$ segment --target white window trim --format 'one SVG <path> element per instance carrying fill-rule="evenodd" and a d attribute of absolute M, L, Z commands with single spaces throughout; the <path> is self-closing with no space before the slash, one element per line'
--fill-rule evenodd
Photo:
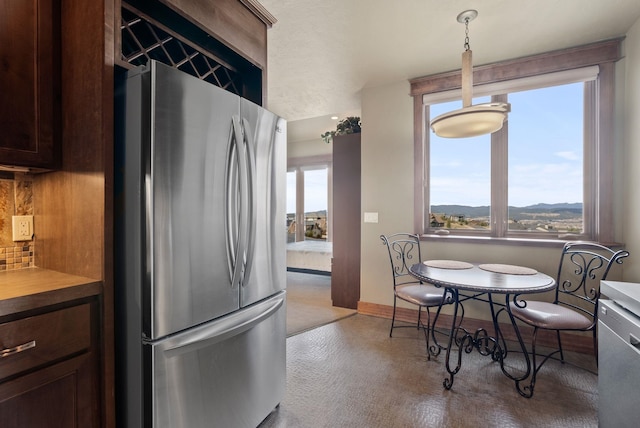
<path fill-rule="evenodd" d="M 296 220 L 297 224 L 304 224 L 304 171 L 327 168 L 328 204 L 327 216 L 329 220 L 327 242 L 333 242 L 333 186 L 332 182 L 333 178 L 332 156 L 330 155 L 320 155 L 291 158 L 288 159 L 287 172 L 296 172 Z M 304 241 L 304 228 L 297 227 L 296 230 L 296 241 Z"/>

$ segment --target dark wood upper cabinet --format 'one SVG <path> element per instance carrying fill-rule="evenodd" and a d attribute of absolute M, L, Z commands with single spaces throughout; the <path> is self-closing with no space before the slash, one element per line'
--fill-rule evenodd
<path fill-rule="evenodd" d="M 267 30 L 276 20 L 255 0 L 127 0 L 122 2 L 120 30 L 116 42 L 116 63 L 125 69 L 145 64 L 152 59 L 176 68 L 243 97 L 261 106 L 266 98 Z"/>
<path fill-rule="evenodd" d="M 238 53 L 242 55 L 259 68 L 266 69 L 267 61 L 267 30 L 275 20 L 258 2 L 246 0 L 160 0 L 189 20 Z"/>
<path fill-rule="evenodd" d="M 53 169 L 59 166 L 60 156 L 60 0 L 0 0 L 0 165 Z"/>

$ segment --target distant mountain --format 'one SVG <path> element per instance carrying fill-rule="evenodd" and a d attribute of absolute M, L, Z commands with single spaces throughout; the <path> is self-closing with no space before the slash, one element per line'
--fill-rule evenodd
<path fill-rule="evenodd" d="M 563 203 L 551 204 L 540 203 L 525 207 L 514 207 L 520 209 L 537 209 L 556 210 L 561 209 L 578 210 L 582 211 L 582 203 Z"/>
<path fill-rule="evenodd" d="M 516 220 L 529 219 L 536 215 L 553 214 L 556 219 L 568 219 L 577 217 L 582 215 L 582 203 L 566 203 L 550 204 L 541 203 L 524 207 L 509 207 L 509 217 Z M 435 205 L 431 207 L 431 212 L 435 214 L 444 214 L 457 216 L 462 215 L 468 218 L 488 217 L 490 214 L 490 206 L 480 206 L 476 207 L 459 205 Z"/>

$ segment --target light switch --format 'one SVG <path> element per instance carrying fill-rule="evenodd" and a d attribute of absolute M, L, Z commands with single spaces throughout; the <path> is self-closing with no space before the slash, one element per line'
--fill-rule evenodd
<path fill-rule="evenodd" d="M 33 223 L 33 215 L 27 215 L 25 216 L 12 216 L 12 229 L 13 241 L 28 241 L 32 239 L 34 234 Z"/>
<path fill-rule="evenodd" d="M 367 223 L 378 223 L 378 212 L 365 212 L 364 215 L 364 222 Z"/>

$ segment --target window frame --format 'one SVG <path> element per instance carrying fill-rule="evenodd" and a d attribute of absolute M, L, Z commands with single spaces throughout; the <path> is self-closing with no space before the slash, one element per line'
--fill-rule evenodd
<path fill-rule="evenodd" d="M 327 226 L 328 230 L 327 242 L 332 242 L 333 232 L 333 161 L 331 155 L 317 155 L 311 156 L 292 158 L 288 158 L 287 173 L 292 172 L 296 172 L 296 212 L 295 217 L 297 224 L 305 224 L 304 213 L 304 172 L 308 170 L 327 168 L 327 187 L 328 207 L 327 214 L 328 222 Z M 296 228 L 296 242 L 305 240 L 303 228 Z"/>
<path fill-rule="evenodd" d="M 507 213 L 492 209 L 491 220 L 493 225 L 489 233 L 452 233 L 448 231 L 433 231 L 429 224 L 429 185 L 430 175 L 429 152 L 429 105 L 425 103 L 425 97 L 432 103 L 451 98 L 451 91 L 457 91 L 460 100 L 461 72 L 457 71 L 443 73 L 410 80 L 414 109 L 414 229 L 426 239 L 443 238 L 509 243 L 531 243 L 535 245 L 558 245 L 569 239 L 583 239 L 606 243 L 614 243 L 613 202 L 613 171 L 614 151 L 611 143 L 614 139 L 614 101 L 615 61 L 619 60 L 622 38 L 481 66 L 474 68 L 474 84 L 487 94 L 492 86 L 507 85 L 516 80 L 541 79 L 552 73 L 570 72 L 597 66 L 597 79 L 585 83 L 584 158 L 583 235 L 524 234 L 508 230 Z M 505 167 L 491 168 L 492 191 L 491 196 L 491 206 L 500 207 L 507 205 L 507 159 L 508 129 L 494 133 L 491 137 L 491 160 L 498 159 Z M 491 101 L 505 101 L 506 95 L 494 95 Z"/>

